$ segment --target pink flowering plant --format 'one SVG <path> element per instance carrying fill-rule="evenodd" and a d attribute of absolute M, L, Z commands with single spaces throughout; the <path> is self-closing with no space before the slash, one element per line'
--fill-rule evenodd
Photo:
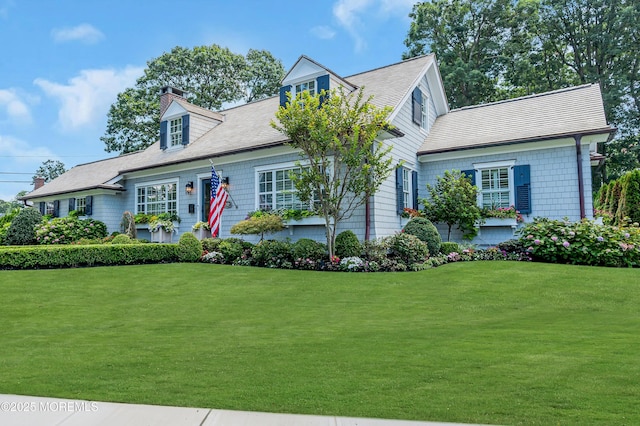
<path fill-rule="evenodd" d="M 577 222 L 563 221 L 540 218 L 535 218 L 533 223 L 525 225 L 520 231 L 520 242 L 535 260 L 547 262 L 618 267 L 640 267 L 640 229 L 637 224 L 621 227 L 606 225 L 600 225 L 587 219 Z"/>
<path fill-rule="evenodd" d="M 35 227 L 36 239 L 37 243 L 46 245 L 57 244 L 68 244 L 73 243 L 82 239 L 101 239 L 107 236 L 107 230 L 106 226 L 103 222 L 92 219 L 79 219 L 72 216 L 61 218 L 55 218 L 48 221 L 44 221 Z"/>

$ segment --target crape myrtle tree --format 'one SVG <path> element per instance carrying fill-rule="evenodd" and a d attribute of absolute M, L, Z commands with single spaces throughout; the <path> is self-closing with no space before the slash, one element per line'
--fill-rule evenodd
<path fill-rule="evenodd" d="M 391 128 L 388 118 L 391 111 L 390 107 L 380 108 L 372 103 L 372 97 L 364 98 L 363 88 L 347 94 L 343 88 L 311 95 L 306 91 L 289 100 L 285 107 L 280 107 L 276 114 L 276 121 L 271 122 L 272 126 L 289 137 L 288 145 L 300 150 L 301 160 L 297 163 L 300 171 L 290 174 L 299 198 L 303 202 L 314 202 L 316 210 L 324 217 L 329 255 L 333 258 L 335 251 L 336 228 L 341 221 L 350 218 L 357 207 L 362 206 L 379 188 L 395 169 L 390 154 L 391 146 L 383 144 L 379 138 L 380 133 Z"/>
<path fill-rule="evenodd" d="M 597 83 L 601 86 L 607 120 L 619 129 L 615 139 L 603 148 L 607 156 L 607 179 L 615 178 L 627 171 L 640 166 L 640 24 L 640 2 L 627 0 L 453 0 L 434 0 L 416 3 L 410 16 L 412 20 L 405 43 L 408 49 L 403 56 L 407 58 L 434 52 L 438 61 L 449 103 L 453 107 L 460 107 L 554 90 L 587 83 Z"/>
<path fill-rule="evenodd" d="M 134 87 L 129 88 L 118 94 L 116 102 L 111 105 L 107 118 L 107 127 L 105 133 L 101 138 L 107 152 L 118 152 L 122 154 L 141 150 L 155 143 L 159 138 L 159 92 L 162 87 L 171 86 L 184 90 L 187 101 L 204 108 L 215 110 L 222 108 L 225 104 L 254 101 L 276 94 L 284 74 L 284 68 L 281 62 L 268 51 L 250 49 L 246 56 L 234 53 L 227 49 L 214 44 L 210 46 L 200 46 L 192 48 L 177 47 L 148 62 L 143 76 L 138 79 Z"/>

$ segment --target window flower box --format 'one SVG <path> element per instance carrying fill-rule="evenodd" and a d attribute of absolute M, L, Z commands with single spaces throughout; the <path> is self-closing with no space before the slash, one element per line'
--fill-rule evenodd
<path fill-rule="evenodd" d="M 517 225 L 517 218 L 485 218 L 483 223 L 479 223 L 481 227 L 510 227 L 515 228 Z"/>
<path fill-rule="evenodd" d="M 298 226 L 303 225 L 301 226 L 310 225 L 325 225 L 325 218 L 320 216 L 308 216 L 310 217 L 305 217 L 298 219 L 289 219 L 284 222 L 286 226 Z"/>
<path fill-rule="evenodd" d="M 162 228 L 159 228 L 154 231 L 151 231 L 151 242 L 164 243 L 168 243 L 172 242 L 172 239 L 173 231 L 168 231 Z"/>

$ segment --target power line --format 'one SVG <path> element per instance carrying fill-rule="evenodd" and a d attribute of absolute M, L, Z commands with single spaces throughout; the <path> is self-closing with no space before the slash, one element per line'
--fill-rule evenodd
<path fill-rule="evenodd" d="M 7 180 L 0 180 L 0 183 L 34 183 L 31 181 L 25 181 Z"/>
<path fill-rule="evenodd" d="M 0 172 L 0 174 L 5 174 L 14 175 L 12 174 L 19 175 L 30 175 L 34 173 L 28 172 Z"/>

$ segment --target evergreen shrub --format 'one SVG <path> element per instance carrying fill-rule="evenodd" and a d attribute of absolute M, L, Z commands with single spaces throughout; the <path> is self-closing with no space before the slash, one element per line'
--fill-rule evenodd
<path fill-rule="evenodd" d="M 362 252 L 362 245 L 353 231 L 349 230 L 345 230 L 337 235 L 335 241 L 335 255 L 340 258 L 349 257 L 356 257 L 361 256 Z"/>
<path fill-rule="evenodd" d="M 5 240 L 7 245 L 25 245 L 34 244 L 36 239 L 36 234 L 35 227 L 42 222 L 42 216 L 40 212 L 33 208 L 26 208 L 21 210 L 17 216 L 13 220 L 6 233 Z"/>
<path fill-rule="evenodd" d="M 200 241 L 193 234 L 189 233 L 183 233 L 180 237 L 178 244 L 178 251 L 177 249 L 178 260 L 181 262 L 195 262 L 199 260 L 202 255 L 202 245 Z"/>
<path fill-rule="evenodd" d="M 432 222 L 425 218 L 421 217 L 414 217 L 404 226 L 403 232 L 409 234 L 414 235 L 427 244 L 430 253 L 435 254 L 439 253 L 441 244 L 442 242 L 441 237 L 437 229 Z"/>

